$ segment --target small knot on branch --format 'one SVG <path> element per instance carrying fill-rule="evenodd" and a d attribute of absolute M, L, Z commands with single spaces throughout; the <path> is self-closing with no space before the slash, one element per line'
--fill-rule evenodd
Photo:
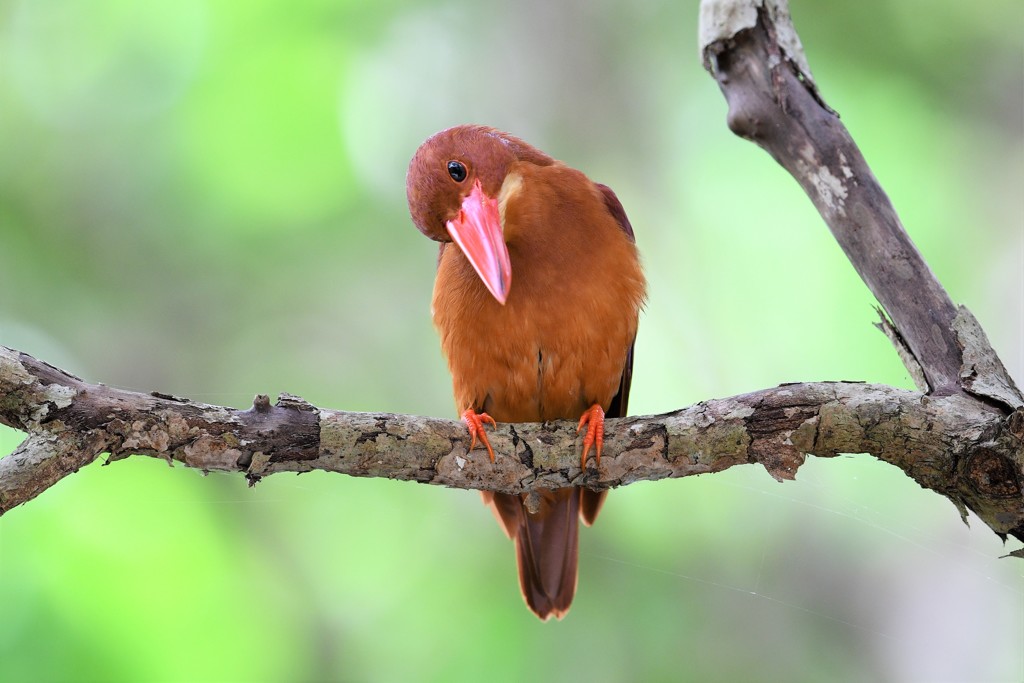
<path fill-rule="evenodd" d="M 965 473 L 971 486 L 982 495 L 1001 498 L 1012 498 L 1021 496 L 1021 488 L 1016 467 L 1011 461 L 986 447 L 979 447 L 968 457 L 965 468 Z"/>
<path fill-rule="evenodd" d="M 309 403 L 301 397 L 287 393 L 281 393 L 278 397 L 276 407 L 304 412 L 318 412 L 317 408 Z"/>

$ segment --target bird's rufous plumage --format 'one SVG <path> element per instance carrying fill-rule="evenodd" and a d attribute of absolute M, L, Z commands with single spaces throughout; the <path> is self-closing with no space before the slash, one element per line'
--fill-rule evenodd
<path fill-rule="evenodd" d="M 431 310 L 452 375 L 456 405 L 474 436 L 488 445 L 483 425 L 489 418 L 503 423 L 585 418 L 588 443 L 594 443 L 599 457 L 604 416 L 625 415 L 632 367 L 632 349 L 646 288 L 630 224 L 613 191 L 516 138 L 484 126 L 459 126 L 438 133 L 423 143 L 412 159 L 407 178 L 407 194 L 414 224 L 427 236 L 442 242 Z M 541 619 L 564 616 L 574 596 L 577 576 L 578 522 L 593 523 L 605 495 L 577 487 L 539 492 L 527 510 L 526 496 L 482 492 L 506 533 L 515 541 L 521 586 L 526 603 Z"/>

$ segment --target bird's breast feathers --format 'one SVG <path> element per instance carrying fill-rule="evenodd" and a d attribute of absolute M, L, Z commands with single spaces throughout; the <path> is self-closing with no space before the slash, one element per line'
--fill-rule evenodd
<path fill-rule="evenodd" d="M 518 163 L 507 176 L 497 199 L 512 265 L 512 284 L 504 306 L 494 300 L 459 249 L 445 248 L 439 266 L 431 309 L 452 374 L 458 408 L 483 409 L 498 421 L 515 422 L 577 417 L 594 402 L 606 407 L 616 393 L 629 349 L 635 337 L 639 312 L 644 296 L 644 282 L 635 246 L 607 209 L 600 190 L 581 173 L 561 164 L 543 167 Z"/>

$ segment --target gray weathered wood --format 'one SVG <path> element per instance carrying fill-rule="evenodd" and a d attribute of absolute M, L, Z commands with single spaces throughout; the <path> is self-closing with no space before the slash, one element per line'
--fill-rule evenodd
<path fill-rule="evenodd" d="M 705 66 L 717 81 L 728 103 L 727 123 L 733 132 L 760 145 L 800 183 L 823 217 L 844 252 L 890 318 L 921 369 L 932 392 L 949 393 L 959 390 L 962 357 L 952 332 L 957 309 L 908 236 L 888 198 L 837 114 L 825 105 L 815 85 L 784 0 L 706 0 L 702 4 L 701 48 Z"/>

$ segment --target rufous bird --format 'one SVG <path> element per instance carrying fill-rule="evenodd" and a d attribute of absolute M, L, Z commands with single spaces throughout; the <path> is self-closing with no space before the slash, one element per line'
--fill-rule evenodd
<path fill-rule="evenodd" d="M 431 312 L 453 379 L 455 401 L 472 437 L 471 450 L 479 440 L 495 460 L 484 424 L 579 419 L 579 429 L 585 428 L 581 467 L 592 447 L 599 467 L 605 416 L 625 416 L 631 379 L 634 342 L 646 287 L 630 223 L 613 191 L 511 135 L 484 126 L 466 125 L 445 130 L 424 141 L 411 160 L 407 177 L 407 195 L 413 224 L 428 237 L 441 243 Z M 593 524 L 606 494 L 576 487 L 540 491 L 527 510 L 526 495 L 481 492 L 508 536 L 514 540 L 522 593 L 529 608 L 543 620 L 566 615 L 576 591 L 579 523 Z"/>

